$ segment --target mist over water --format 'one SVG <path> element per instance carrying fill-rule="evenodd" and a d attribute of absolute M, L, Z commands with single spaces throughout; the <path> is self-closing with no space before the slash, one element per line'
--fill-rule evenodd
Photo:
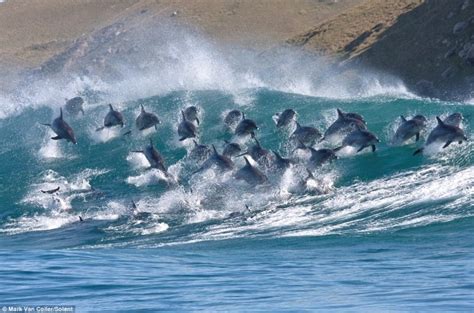
<path fill-rule="evenodd" d="M 259 54 L 236 47 L 218 45 L 197 32 L 174 25 L 162 25 L 148 30 L 136 29 L 95 35 L 84 54 L 71 54 L 58 71 L 30 72 L 26 83 L 11 91 L 0 94 L 0 175 L 0 244 L 5 249 L 58 249 L 191 247 L 211 251 L 225 242 L 250 254 L 267 247 L 259 241 L 275 240 L 282 251 L 306 246 L 309 240 L 317 240 L 331 255 L 331 244 L 346 246 L 356 238 L 364 238 L 361 244 L 370 246 L 376 238 L 383 238 L 388 245 L 397 241 L 390 237 L 407 231 L 421 237 L 433 229 L 465 238 L 473 227 L 474 201 L 472 195 L 474 186 L 473 143 L 453 144 L 447 149 L 434 148 L 421 156 L 411 156 L 422 142 L 396 147 L 389 144 L 400 122 L 399 116 L 425 115 L 429 121 L 424 140 L 436 125 L 435 117 L 460 112 L 466 117 L 462 125 L 471 140 L 473 107 L 470 103 L 451 103 L 417 97 L 396 78 L 366 69 L 338 66 L 331 60 L 288 48 L 279 48 Z M 236 180 L 231 172 L 223 174 L 212 169 L 193 174 L 201 165 L 189 156 L 194 146 L 191 140 L 180 142 L 177 132 L 181 109 L 191 105 L 200 107 L 199 143 L 213 144 L 222 152 L 224 140 L 237 140 L 248 148 L 253 140 L 236 138 L 223 124 L 224 113 L 237 107 L 260 125 L 257 136 L 264 147 L 288 156 L 294 148 L 288 141 L 292 130 L 277 130 L 272 115 L 287 108 L 296 109 L 300 124 L 315 126 L 322 132 L 337 119 L 336 108 L 362 114 L 371 130 L 382 140 L 376 152 L 342 150 L 339 159 L 314 171 L 314 177 L 303 189 L 301 185 L 307 175 L 305 167 L 298 165 L 280 174 L 268 169 L 269 184 L 255 188 Z M 85 116 L 64 116 L 76 132 L 78 145 L 50 140 L 54 132 L 38 123 L 51 123 L 66 100 L 79 95 L 85 97 Z M 151 137 L 162 154 L 175 181 L 158 170 L 150 169 L 146 157 L 133 151 L 144 149 Z M 157 114 L 162 122 L 157 128 L 138 133 L 134 124 L 141 106 Z M 96 131 L 108 110 L 108 102 L 123 113 L 126 121 L 125 127 Z M 245 165 L 243 158 L 235 158 L 236 169 Z M 54 195 L 42 192 L 58 187 L 60 191 Z M 335 147 L 335 144 L 321 143 L 315 147 Z M 461 249 L 472 243 L 472 235 Z M 229 263 L 236 256 L 231 249 Z M 16 299 L 14 293 L 6 299 Z M 114 50 L 120 42 L 121 50 Z M 301 159 L 309 157 L 302 152 Z"/>

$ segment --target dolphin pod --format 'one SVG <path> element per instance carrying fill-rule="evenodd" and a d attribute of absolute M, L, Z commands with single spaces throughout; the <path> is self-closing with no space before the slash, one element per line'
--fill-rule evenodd
<path fill-rule="evenodd" d="M 238 110 L 229 111 L 223 120 L 224 124 L 229 127 L 235 127 L 233 133 L 236 137 L 249 136 L 253 142 L 246 150 L 237 142 L 226 140 L 221 154 L 214 145 L 200 144 L 197 138 L 198 128 L 201 123 L 199 118 L 200 110 L 194 106 L 190 106 L 181 111 L 181 120 L 177 129 L 180 142 L 191 138 L 194 144 L 188 155 L 189 159 L 194 161 L 200 167 L 193 174 L 212 168 L 225 172 L 232 171 L 235 179 L 244 181 L 252 186 L 264 184 L 268 181 L 266 174 L 274 169 L 276 173 L 298 164 L 305 167 L 309 174 L 304 181 L 305 185 L 308 179 L 314 179 L 311 171 L 338 159 L 338 152 L 344 148 L 352 146 L 358 153 L 367 148 L 371 148 L 372 152 L 376 152 L 376 145 L 381 142 L 378 137 L 367 128 L 367 123 L 361 114 L 351 112 L 347 112 L 337 109 L 337 118 L 322 134 L 315 126 L 303 126 L 297 121 L 298 115 L 294 109 L 288 109 L 276 114 L 275 124 L 277 129 L 289 128 L 292 124 L 295 128 L 288 138 L 296 143 L 296 147 L 293 153 L 297 150 L 304 150 L 308 156 L 305 160 L 297 159 L 294 155 L 282 156 L 279 151 L 264 148 L 257 137 L 256 133 L 259 129 L 256 121 L 246 117 L 244 113 Z M 437 116 L 437 126 L 432 129 L 422 147 L 418 148 L 413 154 L 416 155 L 422 153 L 426 147 L 434 143 L 439 143 L 443 149 L 455 142 L 460 144 L 468 139 L 462 127 L 463 116 L 459 113 L 453 113 L 443 120 Z M 400 116 L 401 122 L 391 140 L 393 145 L 402 145 L 414 138 L 417 143 L 427 127 L 428 119 L 422 115 L 415 115 L 410 119 Z M 133 153 L 142 153 L 146 158 L 151 168 L 158 169 L 167 177 L 175 179 L 169 173 L 163 156 L 155 146 L 151 138 L 143 150 L 134 150 Z M 76 137 L 72 128 L 64 119 L 62 107 L 59 116 L 50 124 L 42 124 L 50 127 L 57 135 L 50 139 L 57 140 L 63 139 L 77 145 Z M 149 112 L 141 104 L 141 110 L 135 122 L 137 129 L 142 130 L 154 127 L 161 123 L 156 114 Z M 109 104 L 109 111 L 104 118 L 102 127 L 96 130 L 118 126 L 123 127 L 125 123 L 123 114 Z M 315 148 L 314 145 L 324 141 L 333 144 L 333 148 Z M 233 159 L 243 157 L 245 165 L 237 170 Z M 60 188 L 41 192 L 53 194 Z M 78 103 L 83 104 L 78 99 L 76 103 L 75 109 L 79 108 Z"/>

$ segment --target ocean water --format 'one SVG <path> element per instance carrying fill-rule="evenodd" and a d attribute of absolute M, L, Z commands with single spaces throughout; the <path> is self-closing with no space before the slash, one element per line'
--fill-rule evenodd
<path fill-rule="evenodd" d="M 459 111 L 466 117 L 462 125 L 471 139 L 473 105 L 416 98 L 407 94 L 337 99 L 310 96 L 261 88 L 243 90 L 247 103 L 239 103 L 236 96 L 220 90 L 177 91 L 118 104 L 132 130 L 131 136 L 121 136 L 122 129 L 95 132 L 107 110 L 105 104 L 87 105 L 85 117 L 65 117 L 76 131 L 78 145 L 50 140 L 51 130 L 37 123 L 49 121 L 58 114 L 57 107 L 27 108 L 2 120 L 0 126 L 2 145 L 0 153 L 1 189 L 0 229 L 1 279 L 0 304 L 75 304 L 78 311 L 137 311 L 141 310 L 190 311 L 290 311 L 335 309 L 345 311 L 470 311 L 474 304 L 474 217 L 474 173 L 472 141 L 432 154 L 413 156 L 417 143 L 396 147 L 389 145 L 401 114 L 408 116 L 421 113 L 429 118 L 428 130 L 436 125 L 435 117 Z M 176 129 L 180 108 L 193 104 L 201 107 L 200 143 L 214 143 L 220 150 L 224 139 L 232 139 L 233 135 L 222 126 L 223 113 L 233 108 L 240 108 L 260 126 L 257 136 L 265 147 L 289 154 L 288 131 L 277 131 L 271 115 L 286 108 L 295 108 L 300 122 L 324 130 L 336 119 L 335 108 L 362 114 L 381 141 L 376 152 L 347 153 L 333 163 L 316 170 L 315 176 L 324 193 L 293 192 L 291 186 L 305 175 L 297 167 L 281 176 L 270 173 L 271 186 L 252 188 L 228 175 L 210 171 L 191 175 L 198 165 L 186 157 L 193 144 L 179 142 Z M 147 169 L 146 160 L 130 151 L 144 148 L 151 137 L 164 156 L 172 174 L 180 178 L 180 186 L 168 187 L 158 172 Z M 141 104 L 164 120 L 156 132 L 141 134 L 132 127 Z M 141 211 L 152 213 L 144 218 L 135 218 L 129 213 L 133 199 Z M 61 190 L 54 196 L 39 191 L 57 187 Z M 237 168 L 244 162 L 236 159 Z"/>
<path fill-rule="evenodd" d="M 409 91 L 399 79 L 367 69 L 348 70 L 341 76 L 326 60 L 292 51 L 256 56 L 235 47 L 219 47 L 198 34 L 166 25 L 151 32 L 150 38 L 128 31 L 112 36 L 125 52 L 128 45 L 145 49 L 137 55 L 106 59 L 113 76 L 94 71 L 94 52 L 109 51 L 110 40 L 100 38 L 77 64 L 88 66 L 88 77 L 74 72 L 75 59 L 65 76 L 30 77 L 13 92 L 0 94 L 0 306 L 6 305 L 76 305 L 76 312 L 197 311 L 359 311 L 363 312 L 424 311 L 472 311 L 474 304 L 474 162 L 473 145 L 474 108 L 472 101 L 448 102 L 421 98 Z M 297 110 L 299 123 L 325 130 L 336 118 L 336 108 L 361 114 L 381 141 L 375 153 L 343 150 L 338 160 L 315 170 L 308 191 L 298 187 L 307 174 L 303 165 L 297 165 L 284 173 L 267 172 L 270 184 L 254 188 L 234 179 L 232 173 L 222 174 L 211 170 L 193 174 L 200 165 L 189 157 L 193 142 L 179 142 L 177 132 L 180 110 L 192 104 L 200 107 L 199 143 L 214 144 L 220 152 L 225 140 L 236 140 L 246 146 L 252 141 L 234 137 L 223 125 L 223 118 L 230 109 L 241 109 L 260 126 L 257 136 L 264 147 L 291 156 L 293 148 L 288 139 L 292 129 L 278 131 L 272 116 L 288 107 Z M 461 112 L 465 118 L 462 125 L 470 141 L 443 149 L 427 149 L 425 155 L 412 155 L 436 125 L 436 116 L 445 117 L 452 112 Z M 39 123 L 48 123 L 57 117 L 65 99 L 81 94 L 86 97 L 85 116 L 64 116 L 76 133 L 78 145 L 52 140 L 53 132 Z M 430 121 L 421 141 L 396 147 L 389 144 L 403 114 L 408 117 L 423 113 Z M 145 158 L 131 151 L 143 149 L 152 138 L 179 184 L 168 184 L 161 172 L 149 169 Z M 138 132 L 133 125 L 142 105 L 163 120 L 156 130 Z M 96 132 L 108 110 L 108 102 L 124 113 L 126 127 Z M 132 200 L 144 215 L 132 215 Z M 243 158 L 235 158 L 237 169 L 244 165 Z M 41 193 L 59 187 L 56 195 Z"/>

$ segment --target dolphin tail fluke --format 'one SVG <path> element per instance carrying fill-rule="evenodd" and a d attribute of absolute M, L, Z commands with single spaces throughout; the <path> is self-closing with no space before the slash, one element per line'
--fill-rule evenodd
<path fill-rule="evenodd" d="M 57 140 L 64 139 L 62 137 L 58 135 L 59 136 L 51 137 L 52 140 Z"/>
<path fill-rule="evenodd" d="M 414 155 L 415 155 L 419 154 L 423 152 L 424 148 L 420 148 L 416 150 L 413 154 Z"/>

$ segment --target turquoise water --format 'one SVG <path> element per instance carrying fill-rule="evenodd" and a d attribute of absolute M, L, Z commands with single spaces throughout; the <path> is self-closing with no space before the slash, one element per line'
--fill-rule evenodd
<path fill-rule="evenodd" d="M 65 117 L 77 133 L 78 146 L 49 140 L 50 131 L 37 123 L 51 121 L 58 113 L 58 106 L 30 106 L 0 120 L 1 145 L 0 152 L 0 283 L 0 304 L 75 304 L 78 311 L 193 310 L 218 311 L 291 311 L 336 309 L 344 311 L 469 311 L 474 305 L 474 217 L 474 166 L 472 141 L 431 155 L 413 156 L 417 143 L 396 147 L 388 145 L 401 115 L 410 116 L 420 113 L 428 117 L 430 130 L 436 125 L 435 116 L 460 111 L 466 118 L 462 125 L 471 139 L 473 106 L 465 103 L 451 103 L 419 98 L 407 94 L 337 99 L 311 96 L 260 88 L 242 90 L 237 94 L 216 90 L 175 91 L 141 99 L 137 98 L 116 105 L 124 112 L 129 129 L 139 111 L 139 104 L 156 113 L 164 121 L 155 132 L 121 137 L 120 130 L 95 132 L 108 110 L 104 102 L 87 105 L 85 117 Z M 336 119 L 335 108 L 362 114 L 368 122 L 368 126 L 382 141 L 376 152 L 345 153 L 335 162 L 314 172 L 323 194 L 294 192 L 291 187 L 306 174 L 299 166 L 281 176 L 269 173 L 271 185 L 253 188 L 234 180 L 231 173 L 223 175 L 212 171 L 191 175 L 198 166 L 186 157 L 193 143 L 179 143 L 176 131 L 180 108 L 194 104 L 201 107 L 200 143 L 214 144 L 221 150 L 224 139 L 232 139 L 232 134 L 222 126 L 223 113 L 234 108 L 240 108 L 261 127 L 257 135 L 264 147 L 288 154 L 288 132 L 276 130 L 272 115 L 287 108 L 295 108 L 301 124 L 315 126 L 322 131 Z M 169 188 L 158 173 L 147 169 L 146 160 L 130 152 L 144 147 L 152 137 L 165 158 L 171 174 L 179 177 L 180 186 Z M 142 220 L 129 216 L 132 199 L 140 210 L 152 213 Z M 61 186 L 57 197 L 39 192 Z M 237 167 L 243 166 L 243 160 L 236 159 Z"/>

